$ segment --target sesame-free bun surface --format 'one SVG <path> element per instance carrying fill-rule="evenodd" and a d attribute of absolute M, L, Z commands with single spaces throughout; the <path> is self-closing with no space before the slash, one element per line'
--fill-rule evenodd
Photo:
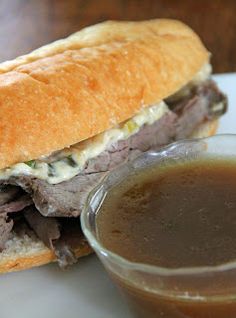
<path fill-rule="evenodd" d="M 15 163 L 27 161 L 66 147 L 104 131 L 131 117 L 143 107 L 158 102 L 177 91 L 193 77 L 209 59 L 209 54 L 196 34 L 188 27 L 179 21 L 163 19 L 139 22 L 118 22 L 108 21 L 85 29 L 67 38 L 45 46 L 25 56 L 0 64 L 0 169 L 7 167 Z"/>

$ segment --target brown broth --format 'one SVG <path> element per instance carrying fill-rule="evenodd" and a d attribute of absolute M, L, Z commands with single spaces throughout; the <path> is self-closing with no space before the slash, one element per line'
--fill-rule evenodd
<path fill-rule="evenodd" d="M 96 219 L 97 231 L 98 238 L 105 247 L 131 261 L 164 267 L 172 268 L 219 265 L 236 259 L 236 162 L 219 160 L 200 160 L 173 166 L 159 167 L 152 167 L 122 182 L 111 190 L 105 199 Z M 216 299 L 204 297 L 200 300 L 175 298 L 167 294 L 161 295 L 152 291 L 145 291 L 142 286 L 138 286 L 129 281 L 110 273 L 114 280 L 126 296 L 134 317 L 139 318 L 236 318 L 236 307 L 234 282 L 236 278 L 233 271 L 232 280 L 228 273 L 218 281 L 213 278 L 210 284 L 204 278 L 200 280 L 193 276 L 188 279 L 189 289 L 183 291 L 191 293 L 197 290 L 197 295 L 201 295 L 201 285 L 205 290 L 222 295 Z M 172 291 L 176 290 L 176 284 L 174 280 L 168 289 Z"/>
<path fill-rule="evenodd" d="M 120 288 L 124 296 L 125 296 L 134 318 L 236 318 L 236 301 L 196 301 L 188 300 L 182 301 L 178 299 L 173 299 L 166 297 L 162 297 L 146 291 L 130 286 L 126 282 L 118 280 L 113 277 Z"/>
<path fill-rule="evenodd" d="M 169 167 L 155 168 L 149 169 L 123 182 L 110 191 L 105 199 L 96 219 L 98 238 L 106 248 L 133 262 L 138 262 L 171 268 L 214 265 L 221 264 L 236 259 L 236 164 L 232 162 L 227 162 L 220 160 L 211 161 L 201 160 Z"/>

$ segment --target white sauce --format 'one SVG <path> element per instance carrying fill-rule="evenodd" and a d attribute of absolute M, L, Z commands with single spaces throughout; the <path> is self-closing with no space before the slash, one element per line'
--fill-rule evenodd
<path fill-rule="evenodd" d="M 112 144 L 120 140 L 124 140 L 128 138 L 139 131 L 144 124 L 151 125 L 169 111 L 168 107 L 164 102 L 160 102 L 159 104 L 144 108 L 133 117 L 115 128 L 106 131 L 89 139 L 74 145 L 67 149 L 65 149 L 52 156 L 53 160 L 52 162 L 48 162 L 48 158 L 41 157 L 43 158 L 27 163 L 19 163 L 5 169 L 0 170 L 0 179 L 8 179 L 12 176 L 25 175 L 30 175 L 45 180 L 49 183 L 54 184 L 70 179 L 79 173 L 83 168 L 86 162 L 86 161 L 99 155 Z M 205 64 L 202 69 L 198 72 L 189 85 L 197 84 L 207 79 L 211 73 L 211 64 Z M 178 94 L 184 94 L 187 87 L 177 93 Z"/>

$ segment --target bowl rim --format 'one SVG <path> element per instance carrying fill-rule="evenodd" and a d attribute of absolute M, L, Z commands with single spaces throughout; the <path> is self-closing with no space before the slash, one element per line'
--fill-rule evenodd
<path fill-rule="evenodd" d="M 235 261 L 226 262 L 219 265 L 204 266 L 188 267 L 170 268 L 136 262 L 133 262 L 105 248 L 95 237 L 90 229 L 88 216 L 89 214 L 90 203 L 102 189 L 104 184 L 120 169 L 125 166 L 129 166 L 130 162 L 120 165 L 103 177 L 97 186 L 89 193 L 80 217 L 82 230 L 89 243 L 94 249 L 96 253 L 101 254 L 105 257 L 110 259 L 124 268 L 128 270 L 143 272 L 161 276 L 177 276 L 200 275 L 216 273 L 220 273 L 236 269 L 236 255 L 235 257 Z M 157 151 L 149 151 L 142 154 L 131 163 L 148 155 L 156 155 L 179 146 L 182 145 L 214 140 L 222 138 L 233 138 L 236 144 L 236 134 L 220 134 L 203 138 L 187 139 L 181 140 L 170 144 Z M 100 207 L 105 196 L 104 194 L 99 205 Z"/>

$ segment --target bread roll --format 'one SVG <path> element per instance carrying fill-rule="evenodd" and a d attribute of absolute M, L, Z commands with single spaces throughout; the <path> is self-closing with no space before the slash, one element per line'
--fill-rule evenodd
<path fill-rule="evenodd" d="M 31 53 L 0 65 L 0 169 L 10 166 L 16 163 L 28 161 L 64 148 L 102 132 L 131 117 L 143 107 L 156 103 L 177 91 L 192 79 L 195 75 L 209 59 L 209 54 L 197 35 L 190 28 L 177 20 L 156 20 L 141 22 L 106 22 L 87 28 L 67 38 L 45 46 Z"/>

